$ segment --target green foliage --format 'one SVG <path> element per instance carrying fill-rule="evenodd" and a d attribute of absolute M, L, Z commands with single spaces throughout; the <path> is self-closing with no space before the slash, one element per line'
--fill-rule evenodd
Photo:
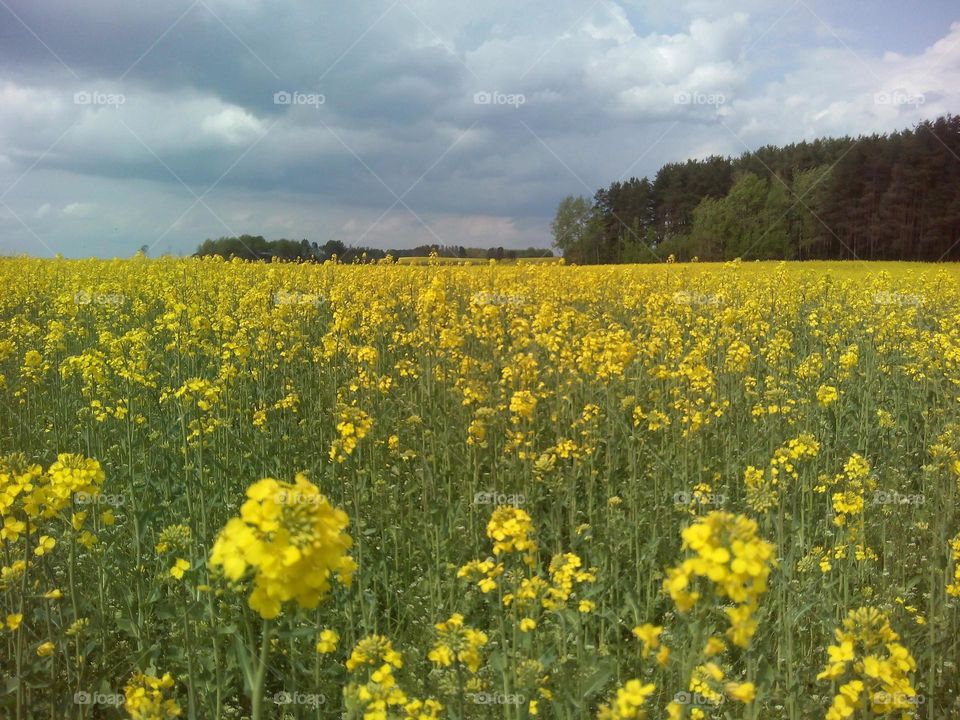
<path fill-rule="evenodd" d="M 589 199 L 581 196 L 568 196 L 561 201 L 551 225 L 554 246 L 563 252 L 564 256 L 574 262 L 582 263 L 599 262 L 598 228 L 596 214 Z"/>
<path fill-rule="evenodd" d="M 960 161 L 960 116 L 946 116 L 899 133 L 853 138 L 823 139 L 780 147 L 767 146 L 735 158 L 714 157 L 664 165 L 652 180 L 635 178 L 598 190 L 589 209 L 583 206 L 584 198 L 564 198 L 556 218 L 570 217 L 574 199 L 578 210 L 573 216 L 589 218 L 576 227 L 580 232 L 562 232 L 560 244 L 554 220 L 554 242 L 570 260 L 580 263 L 650 262 L 673 255 L 678 259 L 771 259 L 960 260 Z"/>

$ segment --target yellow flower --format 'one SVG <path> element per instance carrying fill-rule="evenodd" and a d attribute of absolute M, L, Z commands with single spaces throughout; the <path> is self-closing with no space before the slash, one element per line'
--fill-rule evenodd
<path fill-rule="evenodd" d="M 62 598 L 62 592 L 58 589 L 52 589 L 44 594 L 44 598 L 50 600 L 54 600 Z"/>
<path fill-rule="evenodd" d="M 212 565 L 221 567 L 229 580 L 237 581 L 249 571 L 253 572 L 253 588 L 248 605 L 267 620 L 279 614 L 283 603 L 294 599 L 303 608 L 313 608 L 329 593 L 333 577 L 349 587 L 356 565 L 347 553 L 353 542 L 344 531 L 348 523 L 347 514 L 333 506 L 304 475 L 298 473 L 293 484 L 279 482 L 271 478 L 261 480 L 250 486 L 239 516 L 229 520 L 215 542 L 210 559 Z"/>
<path fill-rule="evenodd" d="M 20 626 L 22 622 L 23 615 L 19 613 L 14 614 L 8 614 L 6 617 L 6 625 L 9 631 L 16 631 Z"/>
<path fill-rule="evenodd" d="M 849 612 L 840 627 L 835 630 L 836 644 L 828 648 L 828 664 L 816 679 L 834 681 L 847 677 L 848 681 L 840 687 L 827 714 L 829 720 L 840 720 L 848 717 L 865 703 L 864 693 L 869 701 L 871 712 L 881 715 L 898 710 L 907 711 L 912 709 L 915 692 L 908 676 L 916 667 L 916 663 L 907 649 L 899 643 L 899 637 L 890 626 L 886 616 L 874 608 L 863 607 Z"/>
<path fill-rule="evenodd" d="M 56 546 L 56 539 L 46 535 L 41 535 L 38 540 L 37 545 L 34 549 L 34 554 L 38 556 L 42 556 L 51 551 Z"/>
<path fill-rule="evenodd" d="M 652 651 L 660 647 L 660 637 L 664 628 L 647 623 L 633 628 L 632 633 L 635 637 L 641 641 L 643 645 L 642 655 L 645 659 L 650 655 Z"/>
<path fill-rule="evenodd" d="M 181 579 L 184 575 L 186 571 L 190 569 L 191 565 L 187 560 L 181 558 L 177 558 L 174 565 L 170 568 L 169 572 L 172 577 L 176 579 Z"/>
<path fill-rule="evenodd" d="M 477 673 L 482 663 L 482 659 L 480 651 L 488 642 L 488 635 L 476 629 L 465 625 L 463 616 L 456 612 L 447 620 L 435 624 L 437 639 L 428 654 L 428 660 L 441 667 L 450 667 L 456 660 L 463 664 L 471 674 Z"/>
<path fill-rule="evenodd" d="M 55 645 L 53 642 L 47 641 L 38 646 L 36 650 L 36 654 L 41 657 L 46 657 L 52 655 L 55 649 Z"/>
<path fill-rule="evenodd" d="M 727 694 L 733 699 L 745 704 L 752 702 L 756 697 L 755 685 L 751 682 L 746 682 L 742 683 L 728 683 L 726 687 Z"/>
<path fill-rule="evenodd" d="M 383 635 L 371 635 L 360 640 L 351 652 L 351 656 L 346 663 L 347 670 L 352 672 L 358 667 L 364 665 L 373 666 L 378 665 L 381 661 L 397 669 L 401 668 L 403 663 L 400 654 L 395 651 L 390 640 Z"/>
<path fill-rule="evenodd" d="M 834 403 L 838 399 L 839 395 L 837 388 L 833 387 L 833 386 L 821 385 L 817 392 L 817 399 L 820 404 L 824 406 L 828 406 Z"/>
<path fill-rule="evenodd" d="M 659 650 L 657 653 L 656 658 L 657 663 L 662 667 L 666 666 L 670 656 L 670 648 L 664 645 Z"/>
<path fill-rule="evenodd" d="M 493 550 L 495 555 L 517 552 L 524 553 L 530 558 L 537 551 L 537 544 L 532 538 L 534 531 L 532 520 L 526 512 L 513 506 L 500 506 L 495 509 L 487 526 L 487 536 L 494 541 Z"/>
<path fill-rule="evenodd" d="M 522 632 L 528 632 L 534 630 L 537 626 L 536 621 L 530 618 L 523 618 L 520 622 L 519 627 Z"/>
<path fill-rule="evenodd" d="M 167 673 L 160 678 L 138 672 L 129 680 L 124 689 L 125 699 L 124 708 L 133 720 L 171 720 L 180 716 L 182 711 L 174 698 L 169 696 L 175 684 L 171 675 Z"/>
<path fill-rule="evenodd" d="M 339 463 L 345 462 L 348 456 L 352 454 L 358 445 L 359 441 L 368 435 L 374 424 L 373 418 L 368 414 L 356 406 L 343 406 L 339 412 L 336 427 L 339 436 L 333 443 L 328 454 L 331 460 L 335 460 Z"/>
<path fill-rule="evenodd" d="M 329 629 L 325 629 L 320 634 L 319 639 L 316 645 L 316 652 L 323 654 L 333 653 L 338 647 L 340 637 L 336 631 Z"/>
<path fill-rule="evenodd" d="M 957 534 L 950 543 L 952 557 L 952 561 L 954 566 L 953 573 L 953 582 L 948 584 L 946 589 L 948 594 L 954 597 L 960 597 L 960 534 Z"/>
<path fill-rule="evenodd" d="M 655 691 L 656 687 L 653 683 L 644 684 L 638 679 L 627 680 L 623 686 L 617 689 L 614 699 L 611 703 L 602 705 L 599 709 L 597 716 L 599 720 L 622 720 L 641 719 L 646 717 L 646 712 L 643 707 L 649 697 Z"/>
<path fill-rule="evenodd" d="M 437 644 L 428 652 L 428 659 L 432 662 L 442 667 L 449 667 L 453 662 L 453 652 L 449 647 L 443 644 Z"/>
<path fill-rule="evenodd" d="M 708 578 L 718 598 L 732 601 L 735 605 L 724 609 L 730 621 L 727 635 L 735 645 L 746 648 L 757 628 L 753 615 L 761 595 L 766 592 L 768 577 L 775 563 L 773 545 L 757 536 L 758 524 L 745 516 L 716 511 L 698 519 L 681 532 L 684 548 L 696 553 L 668 571 L 663 584 L 664 589 L 671 597 L 680 612 L 686 612 L 700 600 L 700 593 L 687 590 L 696 577 Z"/>
<path fill-rule="evenodd" d="M 525 390 L 514 393 L 511 398 L 509 406 L 510 411 L 514 416 L 514 422 L 518 422 L 520 418 L 529 420 L 533 418 L 535 409 L 537 405 L 537 398 L 530 392 Z"/>
<path fill-rule="evenodd" d="M 26 523 L 9 516 L 4 519 L 3 525 L 0 529 L 0 541 L 16 542 L 20 535 L 26 532 L 27 527 Z"/>
<path fill-rule="evenodd" d="M 723 640 L 715 636 L 710 636 L 703 651 L 705 657 L 709 658 L 719 654 L 725 651 L 727 647 Z"/>

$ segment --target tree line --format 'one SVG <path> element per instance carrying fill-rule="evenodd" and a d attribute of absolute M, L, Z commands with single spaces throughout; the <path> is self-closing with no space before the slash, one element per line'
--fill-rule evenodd
<path fill-rule="evenodd" d="M 553 257 L 553 250 L 542 248 L 506 249 L 502 247 L 480 248 L 433 244 L 406 249 L 386 249 L 348 245 L 338 240 L 330 240 L 321 245 L 307 240 L 291 240 L 287 239 L 267 240 L 262 236 L 242 235 L 238 237 L 222 237 L 218 239 L 207 239 L 196 249 L 195 256 L 219 256 L 226 259 L 237 258 L 254 261 L 277 259 L 302 262 L 322 262 L 333 259 L 345 263 L 376 261 L 389 257 L 395 259 L 402 257 L 427 257 L 435 253 L 438 257 L 458 258 L 483 258 L 499 260 L 533 257 Z"/>
<path fill-rule="evenodd" d="M 781 259 L 960 260 L 960 116 L 949 115 L 891 134 L 823 139 L 780 147 L 766 146 L 735 158 L 718 156 L 665 165 L 654 177 L 615 182 L 589 198 L 572 196 L 562 199 L 551 226 L 554 246 L 570 261 L 583 264 L 659 261 L 672 255 L 678 260 Z"/>

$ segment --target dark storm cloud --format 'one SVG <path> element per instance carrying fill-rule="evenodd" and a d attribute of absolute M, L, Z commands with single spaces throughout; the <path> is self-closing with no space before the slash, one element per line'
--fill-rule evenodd
<path fill-rule="evenodd" d="M 696 0 L 665 3 L 536 1 L 519 5 L 493 0 L 481 6 L 426 0 L 344 3 L 253 0 L 176 0 L 171 2 L 2 0 L 0 12 L 0 249 L 34 243 L 39 228 L 51 242 L 56 234 L 82 234 L 95 253 L 98 222 L 139 242 L 151 241 L 174 222 L 173 247 L 190 249 L 201 231 L 221 233 L 229 213 L 243 230 L 342 237 L 432 241 L 436 230 L 473 237 L 486 231 L 506 233 L 489 244 L 545 243 L 551 210 L 566 193 L 588 194 L 622 175 L 652 174 L 664 162 L 821 134 L 899 127 L 944 109 L 955 99 L 959 30 L 927 23 L 928 40 L 893 45 L 888 32 L 880 48 L 849 38 L 855 27 L 830 25 L 831 6 L 814 3 L 780 7 L 752 0 L 718 6 Z M 929 98 L 924 107 L 877 107 L 874 94 L 901 87 Z M 180 204 L 211 189 L 207 214 L 176 223 Z M 906 13 L 890 7 L 872 23 L 893 28 Z M 721 97 L 719 105 L 678 101 L 678 97 Z M 112 252 L 117 240 L 103 240 L 103 252 Z M 901 50 L 902 55 L 881 55 L 880 49 Z"/>

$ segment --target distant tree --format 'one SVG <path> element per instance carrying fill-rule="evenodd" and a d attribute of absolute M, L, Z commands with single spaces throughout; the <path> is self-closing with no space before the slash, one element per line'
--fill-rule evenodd
<path fill-rule="evenodd" d="M 551 231 L 553 239 L 553 246 L 559 249 L 568 260 L 581 264 L 600 261 L 599 245 L 601 238 L 601 222 L 594 211 L 594 205 L 588 198 L 580 196 L 568 196 L 561 201 L 551 224 Z"/>
<path fill-rule="evenodd" d="M 259 260 L 269 260 L 273 258 L 295 261 L 311 260 L 315 258 L 314 250 L 310 243 L 306 240 L 299 241 L 284 239 L 269 241 L 261 236 L 242 235 L 238 237 L 222 237 L 215 240 L 207 239 L 199 246 L 195 254 L 196 256 L 217 255 L 226 259 L 237 258 L 254 261 Z"/>
<path fill-rule="evenodd" d="M 320 253 L 318 259 L 322 261 L 330 260 L 334 256 L 341 259 L 344 257 L 346 250 L 346 246 L 342 241 L 336 240 L 328 240 L 320 249 Z"/>
<path fill-rule="evenodd" d="M 829 138 L 777 147 L 765 146 L 735 158 L 714 157 L 664 165 L 652 180 L 631 178 L 598 190 L 591 202 L 583 198 L 564 198 L 551 225 L 555 245 L 566 257 L 577 262 L 624 262 L 648 260 L 673 254 L 678 258 L 727 259 L 742 255 L 753 258 L 828 258 L 960 260 L 960 129 L 960 115 L 922 122 L 911 130 L 880 136 Z"/>
<path fill-rule="evenodd" d="M 831 170 L 830 166 L 818 166 L 807 170 L 798 171 L 793 177 L 793 206 L 789 218 L 790 244 L 796 248 L 796 257 L 800 259 L 809 259 L 814 255 L 816 242 L 822 227 L 817 219 L 823 213 L 823 192 L 829 185 Z"/>

